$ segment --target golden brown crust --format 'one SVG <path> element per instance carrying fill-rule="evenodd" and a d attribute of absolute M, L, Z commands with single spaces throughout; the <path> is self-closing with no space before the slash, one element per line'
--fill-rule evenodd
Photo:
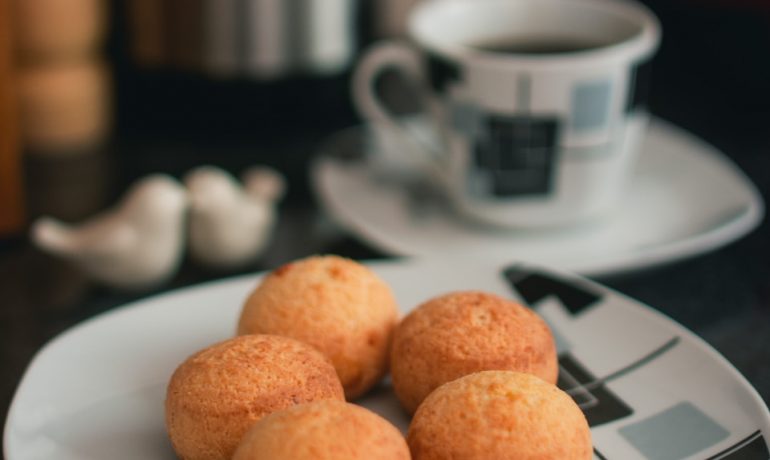
<path fill-rule="evenodd" d="M 331 364 L 324 356 L 310 346 L 289 338 L 266 335 L 246 335 L 215 344 L 191 356 L 176 369 L 168 385 L 165 405 L 167 430 L 173 446 L 180 458 L 187 460 L 202 459 L 229 459 L 243 435 L 254 422 L 269 413 L 301 403 L 324 399 L 344 400 L 342 387 Z"/>
<path fill-rule="evenodd" d="M 409 413 L 413 413 L 428 394 L 442 384 L 468 374 L 484 370 L 512 370 L 531 373 L 551 383 L 556 383 L 558 364 L 554 339 L 546 323 L 531 310 L 512 301 L 492 294 L 478 291 L 461 291 L 443 295 L 425 302 L 404 318 L 394 334 L 391 358 L 391 371 L 394 389 L 403 406 Z"/>
<path fill-rule="evenodd" d="M 348 399 L 354 399 L 369 389 L 387 373 L 389 348 L 393 330 L 398 320 L 397 305 L 389 286 L 366 267 L 354 261 L 336 256 L 315 256 L 279 267 L 266 277 L 252 293 L 244 305 L 238 325 L 238 333 L 264 333 L 289 336 L 314 346 L 330 358 L 341 380 Z"/>
<path fill-rule="evenodd" d="M 320 401 L 292 407 L 267 416 L 254 425 L 244 437 L 232 460 L 410 460 L 410 453 L 405 441 L 398 429 L 381 417 L 366 409 L 352 404 L 336 401 Z"/>
<path fill-rule="evenodd" d="M 443 385 L 428 396 L 415 413 L 407 437 L 413 460 L 433 460 L 454 458 L 467 460 L 484 459 L 511 460 L 590 460 L 593 455 L 591 435 L 586 419 L 571 397 L 553 385 L 529 374 L 507 371 L 485 371 L 466 376 Z"/>

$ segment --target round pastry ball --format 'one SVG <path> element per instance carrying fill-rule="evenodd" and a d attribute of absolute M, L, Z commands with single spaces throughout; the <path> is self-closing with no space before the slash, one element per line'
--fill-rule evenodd
<path fill-rule="evenodd" d="M 557 382 L 558 364 L 555 344 L 551 331 L 543 320 L 531 310 L 513 301 L 488 293 L 476 291 L 461 291 L 440 296 L 425 302 L 405 317 L 395 332 L 391 354 L 391 371 L 394 390 L 405 409 L 411 414 L 429 393 L 442 384 L 471 373 L 486 370 L 510 370 L 531 373 L 551 383 Z"/>
<path fill-rule="evenodd" d="M 349 403 L 327 400 L 298 405 L 265 417 L 255 424 L 246 435 L 234 455 L 232 460 L 410 460 L 410 453 L 404 438 L 398 429 L 387 421 L 369 410 Z"/>
<path fill-rule="evenodd" d="M 336 256 L 315 256 L 284 265 L 270 273 L 253 292 L 244 305 L 238 325 L 238 334 L 261 333 L 289 336 L 314 346 L 326 355 L 334 365 L 349 400 L 362 395 L 384 376 L 388 366 L 388 355 L 392 332 L 398 320 L 398 307 L 389 286 L 365 266 L 354 261 Z"/>
<path fill-rule="evenodd" d="M 215 344 L 191 356 L 176 369 L 168 385 L 165 407 L 167 431 L 174 449 L 179 457 L 185 460 L 229 460 L 246 431 L 258 420 L 269 413 L 302 403 L 324 399 L 344 400 L 343 390 L 332 366 L 324 356 L 312 347 L 290 338 L 266 335 L 246 335 Z"/>
<path fill-rule="evenodd" d="M 508 371 L 484 371 L 465 376 L 441 386 L 428 396 L 415 413 L 406 438 L 414 460 L 450 459 L 483 460 L 489 459 L 508 460 L 540 459 L 547 460 L 590 460 L 593 455 L 590 429 L 584 415 L 571 397 L 557 387 L 530 374 Z"/>

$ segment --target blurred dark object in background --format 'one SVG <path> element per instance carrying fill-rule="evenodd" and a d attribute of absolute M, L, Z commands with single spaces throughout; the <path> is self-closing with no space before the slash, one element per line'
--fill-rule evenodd
<path fill-rule="evenodd" d="M 347 79 L 361 45 L 359 0 L 122 0 L 116 5 L 114 56 L 119 67 L 121 131 L 130 136 L 195 137 L 225 142 L 234 139 L 259 143 L 272 135 L 281 138 L 286 132 L 316 125 L 326 131 L 341 124 L 330 120 L 349 119 Z"/>
<path fill-rule="evenodd" d="M 11 38 L 11 9 L 8 0 L 0 0 L 0 238 L 20 231 L 24 223 L 23 211 L 22 176 L 20 152 L 18 142 L 18 124 L 16 114 L 16 100 L 14 90 L 14 71 Z"/>
<path fill-rule="evenodd" d="M 116 193 L 114 163 L 111 150 L 99 150 L 83 154 L 51 156 L 29 155 L 25 160 L 27 191 L 27 203 L 30 219 L 44 215 L 53 216 L 68 222 L 77 222 L 91 216 L 106 206 Z"/>
<path fill-rule="evenodd" d="M 241 77 L 265 80 L 272 80 L 292 75 L 326 75 L 340 72 L 353 63 L 358 39 L 356 33 L 358 0 L 138 0 L 125 3 L 131 56 L 138 66 L 180 70 L 222 77 Z"/>
<path fill-rule="evenodd" d="M 117 96 L 117 143 L 120 147 L 118 168 L 124 178 L 122 184 L 148 172 L 159 171 L 179 176 L 200 164 L 211 163 L 236 173 L 254 164 L 266 164 L 284 173 L 290 182 L 288 201 L 306 201 L 309 192 L 305 173 L 307 162 L 317 146 L 331 132 L 357 122 L 348 97 L 350 72 L 366 38 L 364 2 L 357 0 L 117 0 L 114 5 L 113 32 L 110 49 L 115 69 Z"/>
<path fill-rule="evenodd" d="M 770 2 L 762 0 L 644 0 L 660 18 L 663 26 L 663 42 L 654 64 L 652 94 L 652 111 L 702 136 L 719 147 L 725 139 L 744 138 L 749 149 L 766 140 L 770 121 Z M 725 149 L 726 155 L 733 155 L 729 149 Z"/>

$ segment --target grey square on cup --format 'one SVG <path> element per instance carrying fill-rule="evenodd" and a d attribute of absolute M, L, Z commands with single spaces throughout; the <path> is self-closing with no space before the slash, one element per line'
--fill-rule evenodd
<path fill-rule="evenodd" d="M 609 115 L 611 96 L 611 85 L 610 81 L 601 80 L 587 83 L 583 83 L 575 86 L 572 92 L 571 103 L 571 127 L 576 130 L 595 130 L 603 128 L 607 123 L 609 119 Z"/>

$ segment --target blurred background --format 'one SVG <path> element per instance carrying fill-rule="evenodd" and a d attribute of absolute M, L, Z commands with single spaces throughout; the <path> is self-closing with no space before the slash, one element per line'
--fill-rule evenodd
<path fill-rule="evenodd" d="M 207 162 L 235 171 L 257 162 L 273 166 L 290 177 L 289 203 L 307 199 L 306 163 L 324 136 L 358 122 L 350 103 L 348 84 L 352 67 L 365 46 L 378 39 L 403 35 L 405 16 L 413 0 L 3 0 L 2 143 L 2 236 L 21 236 L 30 220 L 43 213 L 77 221 L 112 201 L 132 180 L 151 172 L 180 173 Z M 723 136 L 746 140 L 749 146 L 763 140 L 770 117 L 770 4 L 760 0 L 645 0 L 663 21 L 663 45 L 655 60 L 651 108 L 654 113 L 701 135 L 719 147 Z"/>
<path fill-rule="evenodd" d="M 34 250 L 26 239 L 29 225 L 37 216 L 50 215 L 75 223 L 113 204 L 133 181 L 152 172 L 163 172 L 179 177 L 197 165 L 214 164 L 235 174 L 256 163 L 271 166 L 288 178 L 288 194 L 281 205 L 281 219 L 275 232 L 285 235 L 242 272 L 268 268 L 292 258 L 315 252 L 341 252 L 352 257 L 376 258 L 385 256 L 359 242 L 333 232 L 318 211 L 308 180 L 308 163 L 331 133 L 360 122 L 349 101 L 350 74 L 358 56 L 375 40 L 404 35 L 404 18 L 413 0 L 0 0 L 0 351 L 4 378 L 0 390 L 0 408 L 6 408 L 19 377 L 34 352 L 49 338 L 73 323 L 137 297 L 132 294 L 110 292 L 95 286 L 63 262 Z M 654 60 L 650 106 L 652 113 L 691 131 L 726 153 L 756 183 L 767 202 L 770 170 L 770 2 L 763 0 L 643 0 L 659 17 L 663 26 L 663 44 Z M 165 289 L 222 276 L 187 263 Z M 764 258 L 750 269 L 768 274 L 768 226 L 765 222 L 754 235 L 765 254 L 748 253 L 741 256 Z M 694 286 L 671 287 L 674 299 L 685 296 Z M 768 306 L 770 287 L 764 290 L 763 305 Z M 698 316 L 696 308 L 684 315 Z M 644 289 L 634 293 L 644 299 Z"/>

